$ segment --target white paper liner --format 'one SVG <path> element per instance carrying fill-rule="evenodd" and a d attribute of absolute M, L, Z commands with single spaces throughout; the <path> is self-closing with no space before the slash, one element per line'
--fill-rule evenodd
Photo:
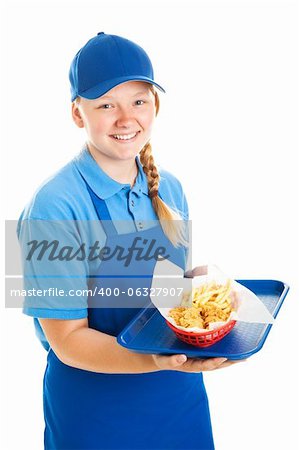
<path fill-rule="evenodd" d="M 152 302 L 156 307 L 165 319 L 178 329 L 189 332 L 203 333 L 217 329 L 232 320 L 254 323 L 259 323 L 274 324 L 274 319 L 268 310 L 258 297 L 250 290 L 226 275 L 215 265 L 207 265 L 207 275 L 197 276 L 193 278 L 184 278 L 184 273 L 182 269 L 168 260 L 157 261 L 154 272 L 151 292 L 154 293 L 151 297 Z M 180 306 L 185 292 L 191 292 L 191 289 L 210 282 L 214 281 L 218 284 L 225 284 L 229 279 L 232 280 L 232 289 L 235 293 L 235 302 L 234 309 L 226 322 L 211 322 L 208 329 L 204 329 L 197 327 L 187 328 L 177 325 L 173 318 L 167 315 L 172 308 Z M 167 307 L 160 306 L 166 303 L 164 295 L 156 295 L 159 287 L 162 293 L 166 286 L 168 290 L 170 286 L 180 286 L 184 289 L 181 294 L 167 299 Z"/>

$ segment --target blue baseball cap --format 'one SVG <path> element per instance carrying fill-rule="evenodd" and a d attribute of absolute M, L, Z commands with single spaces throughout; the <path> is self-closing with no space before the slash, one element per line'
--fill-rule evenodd
<path fill-rule="evenodd" d="M 133 42 L 120 36 L 105 34 L 104 32 L 100 32 L 86 43 L 77 53 L 72 61 L 69 73 L 69 77 L 71 85 L 71 102 L 78 96 L 89 99 L 95 99 L 103 95 L 115 86 L 128 81 L 140 81 L 147 82 L 155 86 L 164 93 L 165 91 L 161 86 L 154 81 L 154 76 L 152 64 L 147 54 L 140 46 Z"/>

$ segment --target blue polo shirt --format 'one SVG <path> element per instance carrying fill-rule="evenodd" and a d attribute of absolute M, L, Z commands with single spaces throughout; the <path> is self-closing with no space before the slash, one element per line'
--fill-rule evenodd
<path fill-rule="evenodd" d="M 45 268 L 37 257 L 38 253 L 28 262 L 25 257 L 28 253 L 28 242 L 37 236 L 50 242 L 57 238 L 68 247 L 79 248 L 83 240 L 87 246 L 97 241 L 101 247 L 105 244 L 106 236 L 98 218 L 86 185 L 86 182 L 97 196 L 105 201 L 112 220 L 119 234 L 140 231 L 155 225 L 158 220 L 148 193 L 147 179 L 138 156 L 136 159 L 138 173 L 134 186 L 117 182 L 105 173 L 90 154 L 85 145 L 81 152 L 70 162 L 45 182 L 37 191 L 20 216 L 18 227 L 18 235 L 23 255 L 24 275 L 24 288 L 28 290 L 33 289 L 45 291 L 52 288 L 51 294 L 38 297 L 25 297 L 23 312 L 33 317 L 40 318 L 78 319 L 87 317 L 87 295 L 74 296 L 62 299 L 54 295 L 57 289 L 77 291 L 88 290 L 87 277 L 96 272 L 96 262 L 72 260 L 67 262 L 52 261 L 50 266 Z M 159 193 L 166 204 L 179 213 L 183 220 L 188 220 L 188 205 L 179 180 L 166 170 L 159 168 L 160 180 Z"/>

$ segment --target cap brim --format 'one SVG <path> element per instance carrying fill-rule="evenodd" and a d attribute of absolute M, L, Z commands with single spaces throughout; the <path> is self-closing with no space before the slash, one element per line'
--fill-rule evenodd
<path fill-rule="evenodd" d="M 128 76 L 126 77 L 122 77 L 116 78 L 112 80 L 108 80 L 105 82 L 103 82 L 99 85 L 78 93 L 78 96 L 88 99 L 95 99 L 100 97 L 116 86 L 123 83 L 130 81 L 141 81 L 149 83 L 153 85 L 165 94 L 167 92 L 160 85 L 151 79 L 147 77 L 137 76 L 136 77 L 132 76 Z"/>

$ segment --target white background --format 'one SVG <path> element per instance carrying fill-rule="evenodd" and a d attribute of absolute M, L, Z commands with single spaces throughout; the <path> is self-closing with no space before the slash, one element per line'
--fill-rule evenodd
<path fill-rule="evenodd" d="M 126 37 L 142 45 L 153 60 L 156 81 L 166 88 L 167 94 L 160 94 L 161 106 L 152 141 L 156 161 L 180 178 L 188 198 L 193 226 L 193 260 L 195 265 L 208 261 L 213 262 L 234 278 L 279 279 L 290 285 L 291 289 L 263 349 L 246 362 L 230 368 L 205 375 L 213 423 L 216 450 L 291 449 L 298 447 L 297 421 L 298 417 L 298 168 L 298 6 L 297 1 L 164 1 L 65 1 L 7 3 L 2 20 L 5 77 L 1 81 L 1 111 L 6 137 L 2 152 L 5 156 L 2 210 L 5 219 L 17 219 L 22 209 L 40 183 L 68 161 L 79 151 L 84 140 L 84 134 L 71 121 L 68 75 L 70 61 L 81 46 L 99 31 Z M 2 366 L 6 439 L 0 447 L 9 450 L 41 450 L 43 441 L 42 382 L 46 354 L 35 337 L 31 320 L 18 310 L 2 310 L 1 330 L 4 353 Z"/>

